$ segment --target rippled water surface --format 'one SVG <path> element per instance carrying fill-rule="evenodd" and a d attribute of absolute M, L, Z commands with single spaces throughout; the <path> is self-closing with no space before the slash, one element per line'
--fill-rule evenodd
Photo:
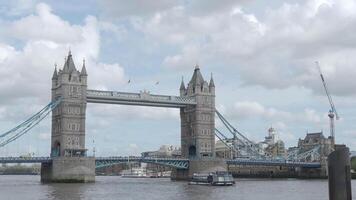
<path fill-rule="evenodd" d="M 107 200 L 112 199 L 139 200 L 143 199 L 154 200 L 216 200 L 230 199 L 239 200 L 276 200 L 280 199 L 297 200 L 303 199 L 310 200 L 324 200 L 328 199 L 328 187 L 327 180 L 268 179 L 237 179 L 236 185 L 231 187 L 194 186 L 186 184 L 188 182 L 174 182 L 167 179 L 138 179 L 115 177 L 96 177 L 96 182 L 89 184 L 40 184 L 40 176 L 0 176 L 0 200 L 37 200 L 41 199 L 76 200 L 85 200 L 94 199 Z M 356 180 L 352 180 L 353 200 L 356 200 Z"/>

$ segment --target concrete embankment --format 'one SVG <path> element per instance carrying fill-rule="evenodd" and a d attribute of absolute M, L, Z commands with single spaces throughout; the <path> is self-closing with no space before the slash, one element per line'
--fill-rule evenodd
<path fill-rule="evenodd" d="M 228 170 L 234 177 L 239 178 L 292 178 L 315 179 L 323 179 L 327 178 L 325 171 L 321 169 L 307 169 L 290 167 L 278 166 L 246 166 L 230 165 L 232 166 L 228 166 Z"/>

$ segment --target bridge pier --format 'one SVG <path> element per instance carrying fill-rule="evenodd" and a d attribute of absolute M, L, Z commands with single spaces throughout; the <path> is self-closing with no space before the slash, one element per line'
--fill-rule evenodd
<path fill-rule="evenodd" d="M 42 163 L 41 168 L 41 182 L 46 183 L 51 182 L 74 183 L 80 183 L 95 182 L 95 157 L 58 157 L 52 159 L 52 162 L 46 163 Z"/>
<path fill-rule="evenodd" d="M 172 170 L 171 179 L 174 180 L 190 180 L 192 177 L 194 173 L 206 173 L 220 171 L 227 171 L 227 165 L 225 160 L 216 158 L 202 158 L 200 159 L 193 159 L 189 160 L 189 169 L 174 169 Z"/>

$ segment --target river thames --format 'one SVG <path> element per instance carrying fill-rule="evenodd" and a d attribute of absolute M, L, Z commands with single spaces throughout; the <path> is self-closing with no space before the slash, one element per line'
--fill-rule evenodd
<path fill-rule="evenodd" d="M 231 187 L 222 187 L 204 186 L 188 185 L 187 182 L 175 182 L 168 179 L 153 179 L 123 178 L 116 176 L 98 176 L 95 183 L 85 184 L 40 184 L 40 176 L 9 176 L 5 175 L 0 177 L 0 200 L 43 200 L 47 199 L 60 200 L 90 200 L 94 199 L 107 200 L 119 199 L 132 200 L 141 200 L 145 199 L 154 200 L 224 200 L 235 199 L 242 200 L 285 200 L 298 200 L 302 199 L 311 200 L 324 200 L 328 199 L 328 185 L 327 180 L 309 180 L 287 179 L 236 179 L 236 185 Z M 353 200 L 356 200 L 356 180 L 352 180 Z"/>

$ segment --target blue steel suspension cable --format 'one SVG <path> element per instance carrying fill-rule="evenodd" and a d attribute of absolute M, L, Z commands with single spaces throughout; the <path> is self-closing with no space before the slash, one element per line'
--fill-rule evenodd
<path fill-rule="evenodd" d="M 51 102 L 40 111 L 31 117 L 27 120 L 16 127 L 5 133 L 0 136 L 3 137 L 4 137 L 12 133 L 15 133 L 14 135 L 4 141 L 0 142 L 0 147 L 2 147 L 11 142 L 15 140 L 20 137 L 26 133 L 43 120 L 52 110 L 56 108 L 56 106 L 60 103 L 62 99 L 60 98 L 57 99 Z M 16 133 L 17 130 L 19 130 L 20 128 L 20 131 Z"/>
<path fill-rule="evenodd" d="M 21 136 L 26 133 L 35 126 L 43 119 L 59 104 L 61 99 L 58 99 L 51 102 L 43 109 L 38 113 L 34 115 L 34 116 L 30 118 L 32 120 L 27 120 L 27 123 L 22 123 L 22 126 L 19 127 L 22 128 L 20 127 L 24 128 L 19 131 L 21 132 L 16 133 L 8 139 L 0 143 L 0 147 L 4 146 L 9 143 L 15 140 Z"/>
<path fill-rule="evenodd" d="M 221 121 L 229 131 L 230 132 L 241 142 L 248 147 L 252 152 L 258 156 L 262 156 L 262 157 L 264 156 L 260 155 L 258 148 L 255 144 L 230 124 L 222 114 L 217 110 L 215 110 L 216 113 Z M 237 137 L 236 133 L 243 138 L 242 139 L 242 140 Z"/>
<path fill-rule="evenodd" d="M 29 123 L 35 118 L 39 115 L 46 110 L 47 110 L 48 107 L 52 102 L 46 106 L 41 110 L 39 112 L 32 116 L 28 119 L 17 126 L 6 132 L 0 135 L 0 138 L 4 137 L 9 134 L 15 131 Z"/>

